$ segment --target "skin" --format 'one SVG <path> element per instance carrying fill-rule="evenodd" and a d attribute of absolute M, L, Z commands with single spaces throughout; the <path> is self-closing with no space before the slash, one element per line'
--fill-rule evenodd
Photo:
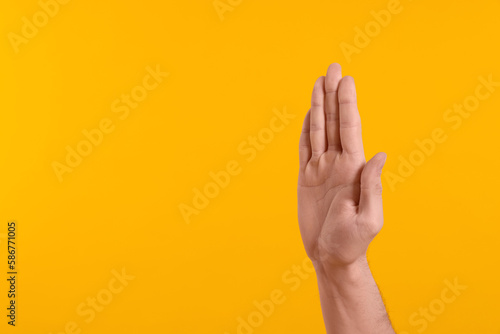
<path fill-rule="evenodd" d="M 377 286 L 370 271 L 366 257 L 367 247 L 383 226 L 381 171 L 386 159 L 386 153 L 380 152 L 366 163 L 361 133 L 361 121 L 357 106 L 356 90 L 353 78 L 348 76 L 342 77 L 340 65 L 335 63 L 329 66 L 326 76 L 319 77 L 314 86 L 311 102 L 311 107 L 305 118 L 299 146 L 300 165 L 298 183 L 298 214 L 300 230 L 306 253 L 312 261 L 316 271 L 325 326 L 328 334 L 383 333 L 394 333 Z"/>

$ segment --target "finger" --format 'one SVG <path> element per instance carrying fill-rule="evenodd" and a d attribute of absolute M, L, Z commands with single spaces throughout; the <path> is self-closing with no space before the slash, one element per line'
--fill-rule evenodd
<path fill-rule="evenodd" d="M 349 154 L 357 154 L 364 155 L 361 131 L 361 121 L 357 106 L 356 90 L 353 77 L 346 76 L 341 79 L 338 92 L 340 113 L 339 114 L 340 136 L 341 140 L 342 150 Z"/>
<path fill-rule="evenodd" d="M 325 80 L 325 106 L 326 122 L 328 146 L 328 150 L 332 150 L 341 151 L 339 120 L 339 114 L 338 91 L 339 83 L 342 77 L 341 70 L 341 65 L 334 63 L 329 66 Z"/>
<path fill-rule="evenodd" d="M 311 156 L 310 133 L 309 134 L 310 128 L 310 111 L 308 111 L 306 115 L 303 123 L 302 132 L 300 137 L 299 146 L 299 158 L 300 168 L 304 168 L 309 160 Z"/>
<path fill-rule="evenodd" d="M 318 158 L 322 154 L 325 152 L 326 148 L 325 116 L 324 109 L 324 97 L 325 99 L 324 85 L 325 77 L 323 76 L 318 78 L 314 86 L 311 102 L 310 117 L 310 136 L 312 159 Z"/>
<path fill-rule="evenodd" d="M 382 193 L 381 173 L 387 157 L 385 153 L 382 152 L 377 154 L 367 162 L 361 174 L 359 211 L 359 216 L 364 220 L 375 224 L 374 229 L 377 233 L 382 226 L 383 220 Z"/>

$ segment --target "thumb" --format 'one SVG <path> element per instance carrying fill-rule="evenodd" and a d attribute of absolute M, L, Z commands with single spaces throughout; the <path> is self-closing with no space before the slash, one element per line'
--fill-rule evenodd
<path fill-rule="evenodd" d="M 368 161 L 362 171 L 361 178 L 360 192 L 359 213 L 362 217 L 368 221 L 373 222 L 383 223 L 382 194 L 382 188 L 381 177 L 382 169 L 388 156 L 383 152 L 378 153 Z"/>

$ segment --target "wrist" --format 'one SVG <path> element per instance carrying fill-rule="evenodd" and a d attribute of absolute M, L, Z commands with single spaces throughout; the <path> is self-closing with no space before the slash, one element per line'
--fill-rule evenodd
<path fill-rule="evenodd" d="M 367 259 L 365 253 L 353 261 L 347 263 L 345 262 L 323 261 L 316 260 L 312 260 L 313 265 L 317 274 L 317 275 L 328 276 L 349 275 L 354 275 L 360 270 L 367 267 L 368 265 Z"/>
<path fill-rule="evenodd" d="M 343 288 L 359 286 L 361 288 L 365 283 L 366 277 L 370 277 L 371 275 L 366 256 L 365 255 L 348 264 L 335 264 L 335 265 L 327 263 L 313 262 L 317 277 L 320 289 L 329 294 L 336 294 Z"/>

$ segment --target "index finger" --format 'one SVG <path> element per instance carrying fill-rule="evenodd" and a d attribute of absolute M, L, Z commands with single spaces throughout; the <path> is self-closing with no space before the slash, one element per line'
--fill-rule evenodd
<path fill-rule="evenodd" d="M 338 99 L 339 97 L 339 123 L 341 143 L 343 152 L 350 154 L 359 154 L 364 155 L 364 151 L 363 146 L 361 130 L 361 121 L 357 106 L 356 90 L 353 77 L 346 76 L 341 79 L 339 86 Z"/>

